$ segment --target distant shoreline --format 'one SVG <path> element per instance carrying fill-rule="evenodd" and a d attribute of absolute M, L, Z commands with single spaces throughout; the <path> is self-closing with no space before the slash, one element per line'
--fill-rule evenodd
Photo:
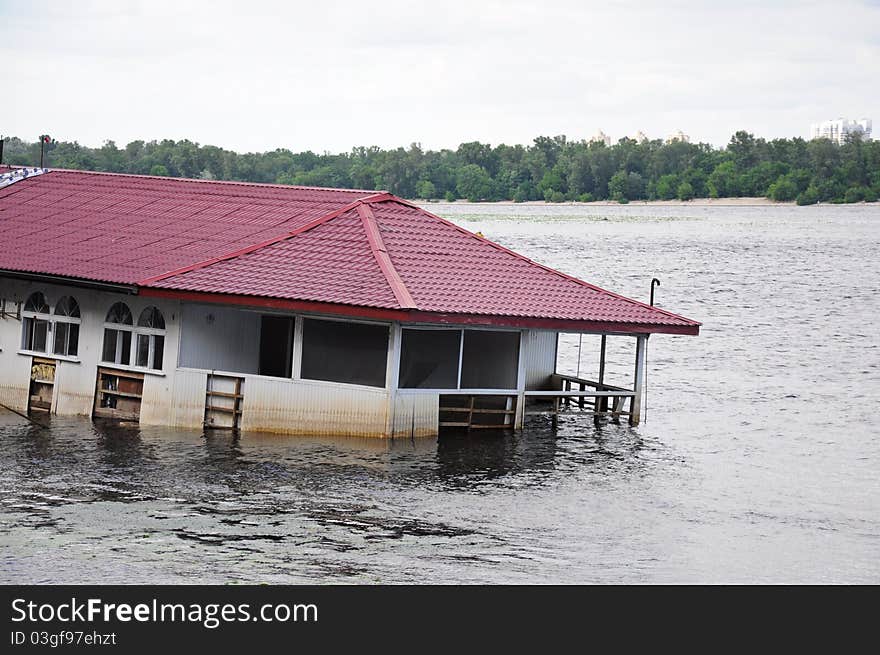
<path fill-rule="evenodd" d="M 568 201 L 556 203 L 540 200 L 520 202 L 519 203 L 508 200 L 496 201 L 480 201 L 476 202 L 460 199 L 451 202 L 442 199 L 436 200 L 412 199 L 411 201 L 421 205 L 446 204 L 514 206 L 569 206 L 567 205 L 604 207 L 611 206 L 664 206 L 673 207 L 696 206 L 796 206 L 795 201 L 779 202 L 762 197 L 733 197 L 729 198 L 696 198 L 688 201 L 674 200 L 634 200 L 622 204 L 616 201 L 605 200 L 588 202 Z"/>

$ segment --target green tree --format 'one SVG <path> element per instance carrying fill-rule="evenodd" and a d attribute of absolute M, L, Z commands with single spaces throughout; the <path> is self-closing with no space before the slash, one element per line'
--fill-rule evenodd
<path fill-rule="evenodd" d="M 660 199 L 665 200 L 670 200 L 676 197 L 678 188 L 680 185 L 678 176 L 673 174 L 666 174 L 659 178 L 655 186 L 655 196 Z M 691 186 L 691 193 L 693 192 L 693 188 Z"/>
<path fill-rule="evenodd" d="M 800 206 L 816 204 L 820 198 L 818 189 L 813 184 L 797 196 L 796 203 Z"/>
<path fill-rule="evenodd" d="M 416 197 L 424 199 L 431 199 L 436 198 L 437 194 L 435 185 L 429 180 L 420 180 L 416 185 Z"/>
<path fill-rule="evenodd" d="M 623 171 L 619 171 L 611 177 L 608 183 L 608 194 L 611 199 L 619 202 L 621 201 L 628 200 L 627 194 L 628 190 L 628 175 Z"/>
<path fill-rule="evenodd" d="M 695 196 L 695 192 L 693 187 L 690 182 L 685 181 L 678 185 L 676 192 L 678 199 L 684 201 L 692 200 Z"/>
<path fill-rule="evenodd" d="M 732 161 L 728 161 L 718 165 L 709 176 L 706 185 L 710 197 L 716 198 L 727 197 L 739 197 L 738 180 L 738 176 L 736 171 L 736 167 Z"/>
<path fill-rule="evenodd" d="M 456 189 L 459 196 L 463 197 L 472 202 L 487 199 L 490 195 L 492 191 L 492 179 L 486 170 L 480 166 L 475 164 L 467 164 L 461 168 L 458 172 Z"/>
<path fill-rule="evenodd" d="M 774 183 L 770 185 L 767 193 L 767 197 L 778 202 L 790 201 L 795 199 L 799 193 L 796 185 L 790 175 L 782 175 Z"/>

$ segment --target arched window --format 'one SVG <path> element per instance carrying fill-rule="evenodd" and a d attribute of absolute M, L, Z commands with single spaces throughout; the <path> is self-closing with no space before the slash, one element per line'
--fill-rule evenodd
<path fill-rule="evenodd" d="M 71 296 L 64 296 L 56 303 L 54 314 L 54 329 L 53 350 L 54 354 L 75 357 L 78 352 L 78 340 L 80 325 L 80 309 L 76 300 Z"/>
<path fill-rule="evenodd" d="M 48 340 L 51 318 L 49 306 L 43 293 L 35 292 L 28 297 L 22 313 L 22 348 L 25 350 L 43 353 L 47 352 Z"/>
<path fill-rule="evenodd" d="M 156 307 L 150 306 L 143 310 L 138 319 L 137 328 L 136 365 L 140 367 L 162 370 L 164 347 L 165 321 L 161 313 Z"/>
<path fill-rule="evenodd" d="M 105 320 L 102 360 L 106 362 L 127 365 L 131 364 L 131 344 L 133 329 L 131 311 L 125 303 L 117 302 L 110 309 Z"/>

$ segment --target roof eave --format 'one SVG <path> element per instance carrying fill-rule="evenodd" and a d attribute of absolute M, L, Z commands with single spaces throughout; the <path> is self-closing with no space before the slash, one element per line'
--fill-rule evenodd
<path fill-rule="evenodd" d="M 574 320 L 550 318 L 446 313 L 351 305 L 301 300 L 192 291 L 150 287 L 140 287 L 140 295 L 212 304 L 223 304 L 247 307 L 316 313 L 348 317 L 422 324 L 461 325 L 539 329 L 569 332 L 630 334 L 637 335 L 660 333 L 697 336 L 699 332 L 700 323 L 681 324 L 650 324 L 604 321 Z"/>

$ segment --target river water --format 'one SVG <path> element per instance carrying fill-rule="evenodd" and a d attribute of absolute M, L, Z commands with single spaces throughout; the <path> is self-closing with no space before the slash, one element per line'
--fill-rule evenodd
<path fill-rule="evenodd" d="M 536 418 L 522 434 L 383 443 L 375 441 L 191 432 L 130 427 L 53 416 L 50 428 L 34 427 L 13 414 L 0 414 L 0 583 L 261 583 L 880 582 L 880 353 L 877 320 L 880 315 L 880 207 L 619 207 L 456 205 L 431 204 L 428 209 L 544 263 L 631 297 L 647 299 L 650 279 L 658 276 L 657 304 L 705 323 L 699 337 L 656 335 L 650 339 L 647 420 L 637 428 L 570 415 L 556 429 Z M 560 368 L 588 374 L 595 363 L 593 340 L 583 341 L 579 365 L 576 338 L 562 343 Z M 611 377 L 632 374 L 632 349 L 625 341 L 611 345 Z"/>

